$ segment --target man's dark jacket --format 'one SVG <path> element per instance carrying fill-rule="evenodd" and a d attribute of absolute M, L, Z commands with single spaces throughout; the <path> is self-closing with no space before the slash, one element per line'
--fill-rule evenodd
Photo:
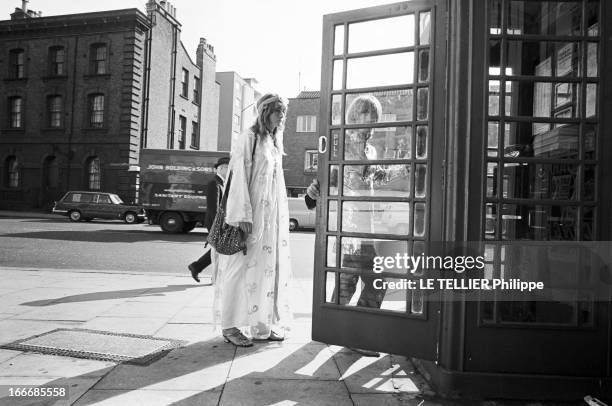
<path fill-rule="evenodd" d="M 206 191 L 207 203 L 207 209 L 204 226 L 209 230 L 211 228 L 223 195 L 223 189 L 222 189 L 224 182 L 222 178 L 218 175 L 215 175 L 215 179 L 208 183 Z"/>

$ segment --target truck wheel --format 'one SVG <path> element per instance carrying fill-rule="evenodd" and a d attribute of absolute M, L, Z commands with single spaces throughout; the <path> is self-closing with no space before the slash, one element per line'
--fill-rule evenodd
<path fill-rule="evenodd" d="M 187 233 L 191 231 L 196 227 L 197 221 L 191 221 L 189 222 L 185 222 L 183 228 L 183 232 L 186 233 Z"/>
<path fill-rule="evenodd" d="M 130 224 L 135 224 L 137 221 L 137 215 L 133 212 L 126 212 L 123 219 L 125 223 Z"/>
<path fill-rule="evenodd" d="M 160 225 L 163 231 L 170 233 L 178 233 L 182 231 L 184 226 L 184 222 L 182 218 L 178 213 L 173 212 L 169 212 L 163 214 L 160 220 Z"/>
<path fill-rule="evenodd" d="M 298 228 L 298 224 L 297 220 L 293 219 L 290 219 L 289 224 L 289 230 L 292 231 L 296 231 Z"/>
<path fill-rule="evenodd" d="M 81 221 L 82 217 L 81 212 L 77 210 L 73 210 L 69 212 L 68 215 L 71 221 L 76 222 L 77 222 Z"/>

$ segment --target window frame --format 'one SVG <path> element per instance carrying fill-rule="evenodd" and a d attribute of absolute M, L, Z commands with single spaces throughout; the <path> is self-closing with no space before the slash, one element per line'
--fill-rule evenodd
<path fill-rule="evenodd" d="M 6 176 L 5 179 L 5 187 L 11 189 L 16 189 L 20 187 L 20 173 L 19 162 L 16 156 L 12 155 L 6 158 L 5 163 Z"/>
<path fill-rule="evenodd" d="M 24 128 L 24 97 L 18 95 L 8 97 L 8 128 L 15 130 L 20 130 Z M 17 112 L 14 105 L 15 101 L 19 101 L 19 107 Z M 16 118 L 18 121 L 17 123 Z"/>
<path fill-rule="evenodd" d="M 187 69 L 183 68 L 182 67 L 181 88 L 181 93 L 180 95 L 185 98 L 189 98 L 189 72 Z"/>
<path fill-rule="evenodd" d="M 8 75 L 10 79 L 26 79 L 25 64 L 26 59 L 25 56 L 25 49 L 21 48 L 16 48 L 9 51 L 9 70 Z"/>
<path fill-rule="evenodd" d="M 101 190 L 101 183 L 102 175 L 100 159 L 96 156 L 92 156 L 87 159 L 85 168 L 86 172 L 86 177 L 87 185 L 86 183 L 87 190 L 92 191 L 97 191 Z"/>
<path fill-rule="evenodd" d="M 47 95 L 46 106 L 46 111 L 47 119 L 46 124 L 48 128 L 59 129 L 64 127 L 63 117 L 64 107 L 64 99 L 62 95 L 57 94 Z M 54 99 L 59 99 L 59 109 L 53 110 L 54 105 L 53 104 Z M 54 114 L 57 121 L 57 125 L 54 125 Z"/>
<path fill-rule="evenodd" d="M 200 78 L 194 75 L 193 97 L 193 102 L 197 104 L 200 104 L 200 93 L 199 89 L 200 85 Z"/>
<path fill-rule="evenodd" d="M 191 147 L 195 149 L 199 149 L 199 126 L 198 122 L 192 120 L 191 144 Z"/>
<path fill-rule="evenodd" d="M 59 45 L 49 47 L 48 65 L 48 74 L 55 77 L 62 76 L 66 76 L 66 51 L 64 46 Z M 61 50 L 62 60 L 58 62 L 58 56 Z"/>
<path fill-rule="evenodd" d="M 318 173 L 318 149 L 306 149 L 304 152 L 304 173 L 309 174 Z M 313 165 L 309 164 L 313 163 Z"/>
<path fill-rule="evenodd" d="M 178 148 L 184 150 L 186 147 L 186 137 L 187 123 L 187 119 L 185 116 L 179 115 L 178 142 Z"/>
<path fill-rule="evenodd" d="M 317 115 L 299 115 L 296 119 L 296 132 L 301 133 L 312 133 L 316 132 L 317 124 Z"/>
<path fill-rule="evenodd" d="M 105 128 L 105 114 L 106 98 L 104 93 L 89 93 L 88 96 L 87 121 L 89 128 L 98 129 Z M 97 97 L 102 97 L 102 109 L 95 110 L 96 105 L 95 101 Z M 98 121 L 94 121 L 98 115 L 102 118 Z"/>
<path fill-rule="evenodd" d="M 109 74 L 108 64 L 109 50 L 108 44 L 103 42 L 98 43 L 90 44 L 90 75 L 105 75 Z M 98 53 L 99 49 L 104 49 L 103 54 Z M 101 59 L 97 59 L 101 55 L 104 57 Z"/>

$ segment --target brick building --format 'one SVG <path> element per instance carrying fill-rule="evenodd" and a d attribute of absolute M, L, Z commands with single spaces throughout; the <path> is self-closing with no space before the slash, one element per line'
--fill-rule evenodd
<path fill-rule="evenodd" d="M 231 142 L 234 137 L 253 124 L 257 115 L 256 102 L 262 95 L 256 88 L 258 81 L 253 78 L 242 78 L 235 72 L 231 71 L 229 72 L 217 72 L 216 79 L 220 86 L 219 102 L 218 136 L 216 149 L 222 151 L 227 151 L 231 150 Z"/>
<path fill-rule="evenodd" d="M 320 91 L 303 91 L 295 98 L 290 98 L 285 125 L 284 138 L 284 148 L 287 155 L 283 159 L 283 163 L 288 194 L 295 197 L 304 193 L 305 189 L 317 175 L 318 164 L 317 159 L 318 122 L 320 103 Z"/>
<path fill-rule="evenodd" d="M 0 208 L 48 207 L 68 189 L 102 190 L 119 194 L 126 201 L 137 200 L 140 148 L 199 148 L 202 137 L 217 135 L 218 99 L 214 77 L 215 59 L 213 48 L 203 39 L 199 43 L 195 64 L 180 41 L 180 24 L 176 19 L 175 9 L 168 2 L 151 0 L 147 4 L 147 15 L 136 9 L 129 9 L 46 17 L 26 9 L 26 2 L 11 15 L 11 19 L 0 23 Z"/>
<path fill-rule="evenodd" d="M 128 200 L 134 199 L 140 141 L 140 113 L 144 43 L 149 24 L 145 15 L 136 9 L 130 9 L 48 17 L 43 17 L 22 7 L 15 10 L 9 21 L 0 21 L 0 161 L 2 165 L 2 182 L 0 188 L 0 208 L 47 207 L 67 189 L 101 189 L 116 192 Z"/>
<path fill-rule="evenodd" d="M 194 62 L 180 39 L 181 25 L 176 16 L 176 9 L 167 1 L 150 0 L 146 5 L 147 13 L 151 26 L 145 47 L 146 68 L 144 78 L 143 125 L 141 144 L 143 148 L 168 149 L 201 149 L 201 140 L 216 137 L 218 114 L 218 91 L 215 82 L 216 59 L 213 47 L 201 38 L 196 53 L 196 61 Z"/>

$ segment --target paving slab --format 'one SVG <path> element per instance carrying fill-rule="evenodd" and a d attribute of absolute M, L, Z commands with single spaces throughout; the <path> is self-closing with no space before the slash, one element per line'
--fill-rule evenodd
<path fill-rule="evenodd" d="M 104 313 L 114 306 L 118 306 L 115 303 L 101 302 L 69 303 L 60 304 L 38 308 L 29 308 L 32 310 L 20 314 L 19 319 L 38 320 L 48 320 L 77 321 L 86 322 Z"/>
<path fill-rule="evenodd" d="M 181 390 L 189 390 L 204 391 L 222 387 L 228 375 L 233 356 L 235 351 L 217 350 L 211 350 L 210 346 L 194 344 L 186 347 L 173 350 L 166 356 L 147 366 L 138 366 L 123 364 L 116 367 L 96 385 L 94 389 L 117 389 L 124 390 L 128 389 Z"/>
<path fill-rule="evenodd" d="M 212 320 L 213 316 L 213 312 L 212 307 L 182 307 L 169 321 L 169 323 L 188 324 L 209 324 Z"/>
<path fill-rule="evenodd" d="M 144 318 L 122 317 L 115 317 L 99 316 L 81 325 L 80 328 L 85 329 L 108 331 L 118 333 L 124 333 L 146 335 L 152 335 L 160 329 L 166 324 L 167 320 L 166 318 L 154 318 L 150 317 Z"/>
<path fill-rule="evenodd" d="M 162 406 L 215 406 L 218 404 L 221 392 L 217 391 L 177 390 L 91 390 L 74 404 L 74 406 L 86 406 L 90 405 L 103 406 L 131 405 Z"/>
<path fill-rule="evenodd" d="M 59 328 L 71 328 L 78 327 L 83 323 L 71 321 L 57 321 L 51 322 L 43 320 L 25 320 L 12 318 L 10 319 L 0 320 L 0 345 L 9 343 L 21 339 L 40 334 Z"/>
<path fill-rule="evenodd" d="M 68 386 L 68 399 L 54 399 L 50 398 L 46 399 L 42 398 L 18 399 L 14 397 L 9 398 L 6 393 L 0 393 L 0 405 L 21 406 L 67 406 L 71 405 L 81 397 L 101 378 L 98 377 L 86 378 L 77 378 L 73 378 L 57 379 L 46 382 L 41 382 L 37 385 L 44 386 Z M 15 383 L 14 386 L 25 385 L 24 383 Z"/>
<path fill-rule="evenodd" d="M 184 305 L 180 303 L 165 303 L 162 307 L 155 303 L 132 301 L 124 301 L 124 302 L 113 306 L 105 310 L 97 315 L 109 317 L 121 317 L 144 318 L 152 317 L 155 318 L 164 318 L 169 319 L 173 317 Z"/>
<path fill-rule="evenodd" d="M 0 363 L 0 377 L 61 377 L 78 376 L 98 377 L 104 375 L 117 365 L 114 362 L 91 360 L 76 358 L 41 354 L 35 353 L 24 353 Z"/>
<path fill-rule="evenodd" d="M 241 406 L 284 405 L 317 406 L 354 406 L 343 382 L 333 381 L 297 380 L 255 379 L 241 378 L 236 380 L 232 380 L 227 383 L 222 394 L 219 406 Z"/>
<path fill-rule="evenodd" d="M 451 406 L 451 403 L 440 403 L 423 399 L 418 397 L 409 397 L 405 395 L 389 394 L 352 394 L 351 397 L 355 406 L 370 406 L 374 405 L 379 406 Z"/>
<path fill-rule="evenodd" d="M 15 357 L 23 353 L 22 351 L 11 350 L 7 349 L 0 349 L 0 364 L 5 361 Z"/>
<path fill-rule="evenodd" d="M 224 342 L 222 338 L 220 329 L 214 329 L 213 324 L 173 324 L 169 323 L 160 328 L 154 335 L 156 337 L 171 338 L 186 341 L 190 344 L 196 343 L 203 344 L 211 348 L 229 349 L 234 350 L 233 346 Z"/>
<path fill-rule="evenodd" d="M 255 343 L 254 347 L 238 348 L 236 352 L 236 356 L 232 365 L 228 379 L 232 380 L 243 377 L 271 379 L 298 379 L 307 380 L 311 379 L 338 380 L 340 376 L 339 371 L 333 360 L 333 353 L 328 346 L 316 343 L 302 344 L 274 343 Z"/>

